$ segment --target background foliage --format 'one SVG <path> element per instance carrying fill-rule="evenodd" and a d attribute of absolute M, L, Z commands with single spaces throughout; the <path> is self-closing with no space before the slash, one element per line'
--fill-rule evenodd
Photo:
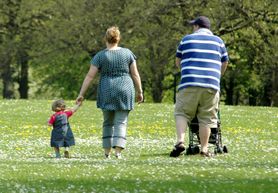
<path fill-rule="evenodd" d="M 121 46 L 130 48 L 138 58 L 138 64 L 144 87 L 146 100 L 150 102 L 172 102 L 174 93 L 174 64 L 175 52 L 177 45 L 183 36 L 193 31 L 186 22 L 200 15 L 206 15 L 211 19 L 213 32 L 225 41 L 230 57 L 230 65 L 222 81 L 222 99 L 226 104 L 233 105 L 243 104 L 252 105 L 278 106 L 278 65 L 277 42 L 278 4 L 272 0 L 209 0 L 109 0 L 105 1 L 99 0 L 92 1 L 88 0 L 0 0 L 0 70 L 2 82 L 0 86 L 3 98 L 47 98 L 62 97 L 66 99 L 74 99 L 77 95 L 84 77 L 88 69 L 91 57 L 105 46 L 102 39 L 107 28 L 112 25 L 118 25 L 122 33 Z M 97 79 L 88 94 L 87 98 L 95 99 Z"/>

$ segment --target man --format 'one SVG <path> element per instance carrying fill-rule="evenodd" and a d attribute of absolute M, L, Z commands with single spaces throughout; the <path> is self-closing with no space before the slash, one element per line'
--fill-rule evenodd
<path fill-rule="evenodd" d="M 175 110 L 176 131 L 177 135 L 177 142 L 174 148 L 170 154 L 171 157 L 178 157 L 185 149 L 184 143 L 185 133 L 188 125 L 195 116 L 197 116 L 199 125 L 199 134 L 201 146 L 200 154 L 205 157 L 210 157 L 211 155 L 208 150 L 208 144 L 211 128 L 217 128 L 217 115 L 219 100 L 220 82 L 220 78 L 226 70 L 228 63 L 228 55 L 222 39 L 214 35 L 210 30 L 210 22 L 208 18 L 204 16 L 201 16 L 189 22 L 193 27 L 194 33 L 185 36 L 180 43 L 176 53 L 176 66 L 181 69 L 181 81 L 178 87 L 178 91 L 176 99 Z"/>

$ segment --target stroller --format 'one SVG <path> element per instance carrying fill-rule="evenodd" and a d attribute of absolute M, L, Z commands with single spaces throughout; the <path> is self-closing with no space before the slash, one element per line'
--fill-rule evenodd
<path fill-rule="evenodd" d="M 200 144 L 199 129 L 198 120 L 196 116 L 191 122 L 189 125 L 189 145 L 185 153 L 187 155 L 192 155 L 199 154 L 200 152 Z M 224 153 L 228 153 L 228 150 L 226 146 L 223 146 L 222 141 L 221 131 L 220 124 L 221 126 L 220 119 L 220 111 L 218 111 L 218 117 L 217 128 L 211 128 L 211 134 L 209 140 L 209 144 L 213 144 L 215 146 L 214 151 L 215 154 L 219 153 L 220 154 Z M 174 98 L 173 96 L 174 104 L 176 101 L 176 90 L 177 82 L 180 76 L 180 72 L 174 74 L 174 79 L 173 88 Z M 170 157 L 177 157 L 180 153 L 181 152 L 177 153 L 175 149 L 170 153 Z M 182 151 L 184 150 L 179 150 Z"/>
<path fill-rule="evenodd" d="M 189 126 L 189 145 L 187 149 L 186 147 L 186 155 L 192 155 L 199 154 L 200 152 L 200 144 L 199 129 L 198 120 L 196 116 L 191 122 Z M 209 140 L 209 144 L 213 144 L 215 146 L 214 149 L 214 153 L 217 154 L 228 153 L 228 150 L 226 146 L 223 146 L 222 141 L 221 131 L 220 124 L 220 114 L 218 110 L 218 117 L 217 128 L 211 128 L 211 132 Z"/>

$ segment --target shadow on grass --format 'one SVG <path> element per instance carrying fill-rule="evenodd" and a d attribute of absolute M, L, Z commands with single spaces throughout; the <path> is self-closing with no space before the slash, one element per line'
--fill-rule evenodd
<path fill-rule="evenodd" d="M 142 153 L 144 154 L 140 154 L 140 157 L 169 157 L 170 153 Z"/>
<path fill-rule="evenodd" d="M 258 192 L 267 192 L 272 193 L 276 192 L 276 185 L 272 183 L 267 179 L 260 179 L 254 180 L 242 178 L 237 180 L 229 181 L 215 179 L 207 180 L 205 186 L 202 182 L 202 179 L 194 179 L 192 176 L 184 175 L 179 176 L 179 179 L 164 180 L 162 179 L 151 179 L 147 176 L 143 176 L 143 172 L 129 179 L 123 178 L 119 178 L 116 180 L 111 176 L 104 175 L 101 180 L 100 176 L 96 177 L 94 175 L 85 177 L 80 177 L 77 179 L 70 179 L 64 176 L 54 180 L 43 178 L 45 179 L 33 179 L 32 181 L 20 178 L 11 180 L 3 180 L 0 184 L 0 191 L 8 192 L 11 191 L 16 192 L 20 190 L 29 191 L 27 190 L 38 192 L 113 192 L 181 192 L 210 192 L 211 189 L 215 192 L 236 192 L 253 193 L 255 189 Z M 215 180 L 218 182 L 216 186 Z"/>

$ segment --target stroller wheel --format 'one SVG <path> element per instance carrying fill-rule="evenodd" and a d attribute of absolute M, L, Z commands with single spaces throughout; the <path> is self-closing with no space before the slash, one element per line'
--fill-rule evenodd
<path fill-rule="evenodd" d="M 186 150 L 186 155 L 194 155 L 193 150 L 193 149 L 190 145 Z"/>
<path fill-rule="evenodd" d="M 186 150 L 186 155 L 193 155 L 193 151 L 190 145 Z"/>
<path fill-rule="evenodd" d="M 223 153 L 223 149 L 220 147 L 216 147 L 214 151 L 215 154 L 219 154 L 217 153 L 222 154 Z"/>
<path fill-rule="evenodd" d="M 200 151 L 199 147 L 197 145 L 195 146 L 189 146 L 186 150 L 186 155 L 194 155 L 199 153 Z"/>
<path fill-rule="evenodd" d="M 223 151 L 224 153 L 228 153 L 228 150 L 226 146 L 223 146 Z"/>
<path fill-rule="evenodd" d="M 199 154 L 200 153 L 200 149 L 199 146 L 195 146 L 194 148 L 193 146 L 193 154 Z"/>

